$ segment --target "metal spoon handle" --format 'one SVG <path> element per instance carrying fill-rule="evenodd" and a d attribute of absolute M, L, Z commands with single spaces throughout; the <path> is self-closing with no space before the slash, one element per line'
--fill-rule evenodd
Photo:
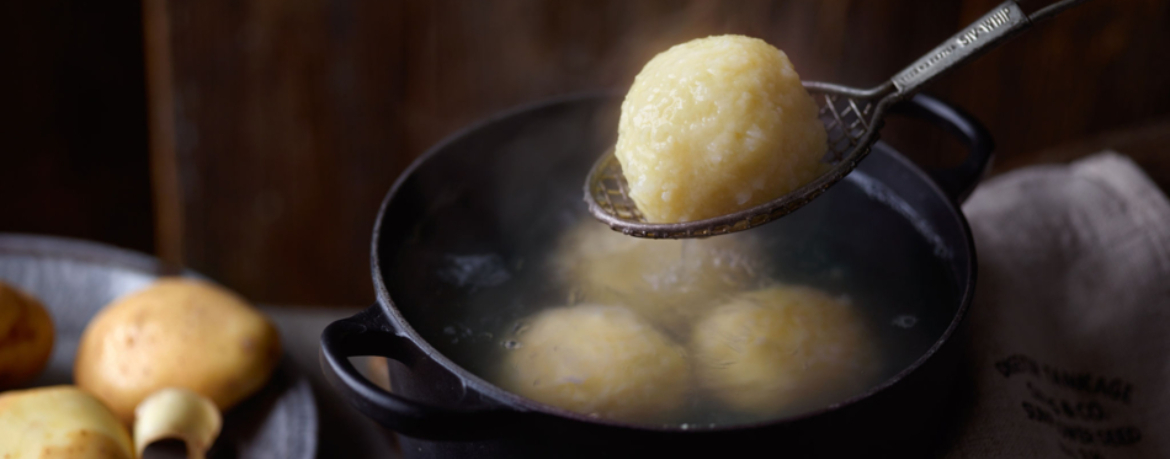
<path fill-rule="evenodd" d="M 1087 0 L 1063 0 L 1052 4 L 1030 15 L 1025 14 L 1015 1 L 1009 0 L 999 5 L 895 75 L 891 80 L 895 90 L 890 96 L 897 100 L 905 99 L 912 95 L 924 85 L 951 69 L 970 61 L 1001 44 L 1018 33 L 1026 29 L 1034 23 L 1048 18 Z"/>

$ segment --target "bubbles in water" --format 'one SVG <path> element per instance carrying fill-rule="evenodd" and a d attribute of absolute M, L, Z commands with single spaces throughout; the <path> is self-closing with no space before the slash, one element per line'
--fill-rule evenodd
<path fill-rule="evenodd" d="M 813 286 L 842 296 L 863 311 L 891 356 L 890 373 L 913 361 L 934 340 L 936 323 L 921 305 L 936 305 L 950 296 L 950 277 L 932 274 L 941 270 L 935 233 L 908 210 L 888 201 L 897 196 L 867 176 L 845 184 L 868 192 L 852 199 L 883 202 L 894 209 L 872 218 L 896 221 L 899 233 L 890 234 L 858 230 L 853 217 L 826 221 L 813 207 L 754 232 L 699 240 L 649 241 L 622 236 L 576 212 L 568 212 L 563 221 L 543 220 L 547 240 L 468 253 L 430 252 L 418 263 L 439 261 L 440 284 L 436 286 L 444 299 L 444 317 L 429 325 L 430 338 L 444 345 L 439 349 L 476 374 L 493 375 L 505 359 L 532 349 L 531 318 L 548 308 L 586 304 L 620 304 L 634 309 L 681 346 L 688 347 L 694 323 L 741 292 L 768 287 L 775 283 Z M 696 391 L 681 410 L 649 421 L 685 430 L 758 421 L 758 416 L 739 413 Z M 853 247 L 874 247 L 925 262 L 891 265 L 871 256 L 856 262 Z M 582 382 L 547 378 L 525 382 L 537 386 Z M 704 364 L 728 367 L 729 362 L 709 362 Z M 575 189 L 571 201 L 577 203 L 579 190 Z M 599 411 L 586 415 L 603 418 Z M 400 291 L 416 287 L 403 284 Z"/>
<path fill-rule="evenodd" d="M 512 276 L 501 256 L 494 254 L 479 254 L 477 255 L 448 255 L 444 258 L 449 264 L 437 273 L 441 279 L 458 287 L 468 287 L 474 290 L 482 288 L 497 286 L 507 282 Z"/>
<path fill-rule="evenodd" d="M 918 319 L 916 316 L 908 314 L 904 314 L 896 317 L 891 321 L 892 325 L 902 328 L 907 329 L 911 328 L 917 323 Z"/>

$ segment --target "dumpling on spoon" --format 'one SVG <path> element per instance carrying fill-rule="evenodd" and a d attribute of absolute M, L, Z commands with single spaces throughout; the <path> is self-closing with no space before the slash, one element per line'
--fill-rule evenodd
<path fill-rule="evenodd" d="M 629 183 L 629 195 L 650 223 L 686 222 L 715 217 L 746 209 L 775 199 L 802 186 L 829 169 L 820 161 L 827 149 L 827 136 L 816 106 L 784 52 L 758 39 L 733 34 L 693 40 L 673 47 L 653 58 L 638 74 L 623 103 L 615 154 Z"/>

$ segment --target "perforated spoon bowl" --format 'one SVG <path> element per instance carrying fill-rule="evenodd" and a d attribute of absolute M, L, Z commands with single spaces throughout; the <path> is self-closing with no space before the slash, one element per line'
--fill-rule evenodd
<path fill-rule="evenodd" d="M 647 238 L 685 238 L 704 237 L 746 230 L 773 221 L 807 204 L 851 172 L 868 153 L 877 139 L 888 109 L 893 104 L 911 96 L 923 86 L 948 71 L 970 61 L 1036 23 L 1087 0 L 1062 0 L 1028 15 L 1012 0 L 1008 0 L 993 9 L 895 75 L 889 81 L 870 89 L 861 89 L 820 82 L 804 82 L 804 87 L 819 104 L 819 115 L 828 134 L 828 149 L 823 161 L 832 166 L 826 173 L 797 189 L 767 203 L 714 218 L 678 223 L 648 223 L 628 193 L 629 188 L 613 149 L 607 150 L 592 168 L 586 180 L 584 195 L 591 214 L 615 230 L 631 236 Z"/>

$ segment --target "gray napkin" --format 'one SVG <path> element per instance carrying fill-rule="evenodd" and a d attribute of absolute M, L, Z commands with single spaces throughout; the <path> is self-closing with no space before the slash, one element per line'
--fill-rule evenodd
<path fill-rule="evenodd" d="M 945 456 L 949 458 L 1067 457 L 1072 458 L 1170 458 L 1170 283 L 1170 201 L 1129 158 L 1108 151 L 1071 164 L 1032 167 L 999 176 L 981 185 L 964 207 L 974 233 L 980 268 L 975 299 L 969 316 L 971 331 L 970 365 L 972 387 L 962 393 L 957 432 Z"/>

